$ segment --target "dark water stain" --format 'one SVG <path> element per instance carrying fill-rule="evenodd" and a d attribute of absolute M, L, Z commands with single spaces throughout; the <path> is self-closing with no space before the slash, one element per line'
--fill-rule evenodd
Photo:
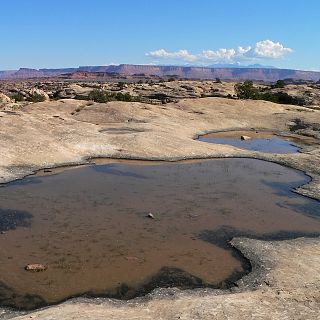
<path fill-rule="evenodd" d="M 0 209 L 0 230 L 1 232 L 10 230 L 15 229 L 18 227 L 30 227 L 32 216 L 33 215 L 28 212 L 20 210 L 4 209 Z"/>
<path fill-rule="evenodd" d="M 320 218 L 320 211 L 319 204 L 316 202 L 311 203 L 307 204 L 294 204 L 286 202 L 276 204 L 280 207 L 287 208 L 288 208 L 298 213 L 314 218 Z"/>
<path fill-rule="evenodd" d="M 291 189 L 288 189 L 288 187 L 286 183 L 278 181 L 267 181 L 262 179 L 261 182 L 266 185 L 272 188 L 273 188 L 275 193 L 280 196 L 292 198 L 296 197 L 296 195 L 293 191 L 292 193 L 292 189 L 295 189 L 302 185 L 311 181 L 311 177 L 310 179 L 309 177 L 304 180 L 297 181 L 292 183 L 291 185 Z"/>
<path fill-rule="evenodd" d="M 105 165 L 83 167 L 44 177 L 33 177 L 38 183 L 14 184 L 0 190 L 0 204 L 7 209 L 0 211 L 4 219 L 3 225 L 9 226 L 10 217 L 22 223 L 14 222 L 13 228 L 0 237 L 2 252 L 0 259 L 1 288 L 0 304 L 23 309 L 31 309 L 59 302 L 74 296 L 102 296 L 120 299 L 128 299 L 145 294 L 159 287 L 197 288 L 201 287 L 224 288 L 232 286 L 236 280 L 251 270 L 250 263 L 236 250 L 230 247 L 228 242 L 232 237 L 241 236 L 263 239 L 287 239 L 299 236 L 317 236 L 320 231 L 319 213 L 320 202 L 296 194 L 290 190 L 310 181 L 303 173 L 273 163 L 251 159 L 222 159 L 193 162 L 150 164 L 116 163 Z M 49 266 L 44 273 L 27 273 L 23 267 L 29 263 L 42 263 Z M 146 217 L 148 212 L 154 213 L 154 220 Z M 30 228 L 18 228 L 28 224 Z"/>
<path fill-rule="evenodd" d="M 235 271 L 228 276 L 225 280 L 215 284 L 205 282 L 200 278 L 189 273 L 181 269 L 172 267 L 163 267 L 154 275 L 146 280 L 141 286 L 133 287 L 125 283 L 120 283 L 115 290 L 110 291 L 106 290 L 98 292 L 96 291 L 90 291 L 66 297 L 53 303 L 48 302 L 39 295 L 29 294 L 21 294 L 16 292 L 15 290 L 0 282 L 0 305 L 13 310 L 28 311 L 49 306 L 55 304 L 61 303 L 69 299 L 82 297 L 87 298 L 107 298 L 123 300 L 128 300 L 147 295 L 157 288 L 171 288 L 176 287 L 181 290 L 202 288 L 223 289 L 228 289 L 237 285 L 235 282 L 245 275 L 252 271 L 250 261 L 243 257 L 241 253 L 236 250 L 233 250 L 233 255 L 242 260 L 245 269 L 241 272 Z"/>
<path fill-rule="evenodd" d="M 293 123 L 295 123 L 290 126 L 290 131 L 293 132 L 301 130 L 308 129 L 315 131 L 320 131 L 320 124 L 318 123 L 309 123 L 304 121 L 304 120 L 297 118 L 293 120 Z"/>
<path fill-rule="evenodd" d="M 1 306 L 14 309 L 23 310 L 30 310 L 46 306 L 48 305 L 46 301 L 41 297 L 37 295 L 30 294 L 26 294 L 22 295 L 16 292 L 5 284 L 1 282 L 0 283 L 0 302 Z"/>
<path fill-rule="evenodd" d="M 198 236 L 201 240 L 207 241 L 224 249 L 233 251 L 233 247 L 230 245 L 230 241 L 235 237 L 242 237 L 260 240 L 273 241 L 277 241 L 295 239 L 301 237 L 307 237 L 311 238 L 320 236 L 320 232 L 309 232 L 293 231 L 281 230 L 276 232 L 264 233 L 258 233 L 251 230 L 239 229 L 234 228 L 230 226 L 221 226 L 220 228 L 213 230 L 205 230 L 201 232 Z"/>
<path fill-rule="evenodd" d="M 26 178 L 15 180 L 4 185 L 1 185 L 0 187 L 17 186 L 24 186 L 32 184 L 38 184 L 42 183 L 42 180 L 40 178 L 34 177 L 26 177 Z"/>
<path fill-rule="evenodd" d="M 125 127 L 121 128 L 106 128 L 99 130 L 100 133 L 104 133 L 119 134 L 124 134 L 139 133 L 147 131 L 148 130 L 133 128 L 128 127 Z"/>

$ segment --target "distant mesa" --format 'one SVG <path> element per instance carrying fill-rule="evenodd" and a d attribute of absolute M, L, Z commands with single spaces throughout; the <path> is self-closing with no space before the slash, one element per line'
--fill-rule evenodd
<path fill-rule="evenodd" d="M 185 79 L 214 79 L 219 78 L 225 80 L 242 80 L 246 79 L 250 80 L 271 81 L 275 81 L 281 79 L 304 80 L 318 81 L 320 78 L 320 72 L 312 71 L 307 71 L 288 69 L 279 69 L 272 67 L 263 67 L 259 65 L 254 65 L 245 67 L 239 66 L 232 66 L 220 67 L 220 65 L 214 65 L 214 67 L 180 66 L 135 65 L 124 64 L 119 65 L 99 66 L 81 66 L 77 68 L 45 69 L 39 69 L 21 68 L 17 70 L 0 71 L 0 80 L 39 78 L 54 77 L 65 77 L 78 78 L 94 76 L 98 76 L 102 77 L 115 75 L 130 76 L 142 74 L 148 76 L 154 76 L 163 77 L 174 76 Z"/>

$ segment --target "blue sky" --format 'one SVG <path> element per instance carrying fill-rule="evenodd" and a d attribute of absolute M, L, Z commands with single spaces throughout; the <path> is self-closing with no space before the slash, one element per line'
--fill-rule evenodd
<path fill-rule="evenodd" d="M 0 0 L 0 70 L 23 67 L 40 68 L 75 67 L 82 65 L 103 65 L 124 63 L 147 64 L 164 64 L 209 65 L 217 63 L 233 63 L 246 65 L 257 63 L 279 67 L 312 70 L 320 70 L 320 25 L 319 21 L 320 7 L 320 0 L 271 0 L 265 1 L 255 0 L 229 1 L 199 0 L 81 0 Z"/>

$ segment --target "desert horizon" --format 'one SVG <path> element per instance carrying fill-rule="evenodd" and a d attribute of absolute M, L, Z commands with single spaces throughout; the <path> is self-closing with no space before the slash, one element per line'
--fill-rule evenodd
<path fill-rule="evenodd" d="M 250 0 L 209 1 L 127 0 L 120 1 L 82 0 L 11 0 L 2 2 L 0 25 L 1 45 L 0 57 L 0 320 L 58 320 L 62 319 L 115 320 L 246 320 L 250 319 L 273 320 L 319 320 L 320 310 L 320 45 L 318 41 L 320 3 L 316 0 L 306 2 L 290 0 L 261 2 Z"/>

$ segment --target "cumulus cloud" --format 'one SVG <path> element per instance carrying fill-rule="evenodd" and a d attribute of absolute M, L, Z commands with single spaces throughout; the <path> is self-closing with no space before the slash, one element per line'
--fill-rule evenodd
<path fill-rule="evenodd" d="M 256 57 L 269 58 L 276 59 L 281 57 L 284 55 L 293 51 L 291 48 L 287 48 L 278 42 L 274 42 L 270 40 L 263 40 L 265 41 L 260 41 L 256 43 L 254 50 L 254 53 L 258 56 Z"/>
<path fill-rule="evenodd" d="M 262 59 L 278 59 L 293 51 L 291 48 L 287 48 L 278 42 L 274 42 L 269 40 L 258 41 L 254 46 L 240 46 L 236 48 L 221 48 L 217 50 L 203 50 L 202 52 L 195 54 L 189 53 L 186 49 L 170 52 L 164 49 L 160 49 L 145 53 L 148 57 L 166 60 L 176 60 L 191 63 L 189 62 L 202 63 L 238 63 L 244 61 L 256 61 Z"/>
<path fill-rule="evenodd" d="M 174 52 L 169 52 L 164 49 L 160 49 L 158 50 L 157 50 L 146 53 L 146 56 L 154 57 L 158 58 L 169 59 L 182 59 L 182 60 L 191 62 L 192 61 L 196 61 L 198 56 L 190 54 L 189 53 L 187 50 L 181 50 Z"/>

